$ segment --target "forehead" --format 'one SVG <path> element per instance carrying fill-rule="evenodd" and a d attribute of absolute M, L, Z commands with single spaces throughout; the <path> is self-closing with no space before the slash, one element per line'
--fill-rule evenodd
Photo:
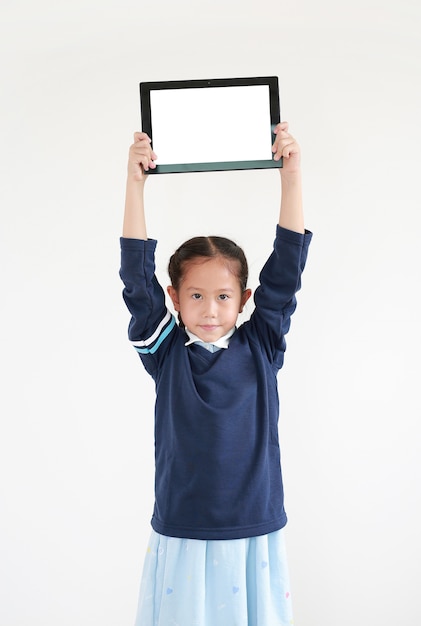
<path fill-rule="evenodd" d="M 229 288 L 239 287 L 238 268 L 238 262 L 235 260 L 231 260 L 220 257 L 206 258 L 208 257 L 200 257 L 196 260 L 187 262 L 183 272 L 182 287 L 187 288 L 191 287 L 214 288 Z"/>

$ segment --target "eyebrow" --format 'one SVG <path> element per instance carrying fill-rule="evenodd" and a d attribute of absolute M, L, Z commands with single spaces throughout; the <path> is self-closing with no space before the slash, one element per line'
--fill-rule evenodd
<path fill-rule="evenodd" d="M 207 288 L 199 287 L 187 287 L 186 290 L 189 291 L 202 291 Z M 228 288 L 219 288 L 214 291 L 225 292 L 233 292 L 235 291 L 231 288 L 227 287 Z"/>

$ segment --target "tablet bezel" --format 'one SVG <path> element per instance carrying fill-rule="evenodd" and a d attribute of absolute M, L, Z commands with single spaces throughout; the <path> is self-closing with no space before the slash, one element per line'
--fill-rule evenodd
<path fill-rule="evenodd" d="M 140 92 L 141 120 L 143 132 L 147 133 L 153 143 L 153 133 L 150 95 L 153 90 L 202 88 L 265 85 L 269 86 L 270 127 L 267 131 L 271 133 L 272 144 L 275 139 L 274 129 L 280 121 L 280 111 L 278 77 L 274 76 L 260 77 L 228 78 L 169 81 L 142 82 L 139 84 Z M 225 161 L 202 163 L 195 163 L 157 164 L 156 168 L 147 170 L 149 174 L 216 171 L 278 168 L 282 167 L 282 159 L 275 161 L 270 159 L 247 161 Z"/>

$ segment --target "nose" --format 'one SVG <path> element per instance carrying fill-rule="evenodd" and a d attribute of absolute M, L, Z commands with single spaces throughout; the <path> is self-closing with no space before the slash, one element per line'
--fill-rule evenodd
<path fill-rule="evenodd" d="M 211 298 L 207 300 L 206 299 L 205 305 L 203 311 L 203 315 L 204 317 L 208 317 L 215 318 L 217 314 L 217 303 Z"/>

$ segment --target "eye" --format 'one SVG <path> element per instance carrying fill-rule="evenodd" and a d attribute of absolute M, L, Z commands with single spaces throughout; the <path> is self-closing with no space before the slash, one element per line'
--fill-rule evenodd
<path fill-rule="evenodd" d="M 219 297 L 219 299 L 225 301 L 223 300 L 228 300 L 230 296 L 226 294 L 221 294 L 217 297 Z"/>
<path fill-rule="evenodd" d="M 201 297 L 201 294 L 197 293 L 193 293 L 195 294 L 192 294 L 192 298 L 195 300 L 197 300 L 201 299 L 202 295 Z"/>

